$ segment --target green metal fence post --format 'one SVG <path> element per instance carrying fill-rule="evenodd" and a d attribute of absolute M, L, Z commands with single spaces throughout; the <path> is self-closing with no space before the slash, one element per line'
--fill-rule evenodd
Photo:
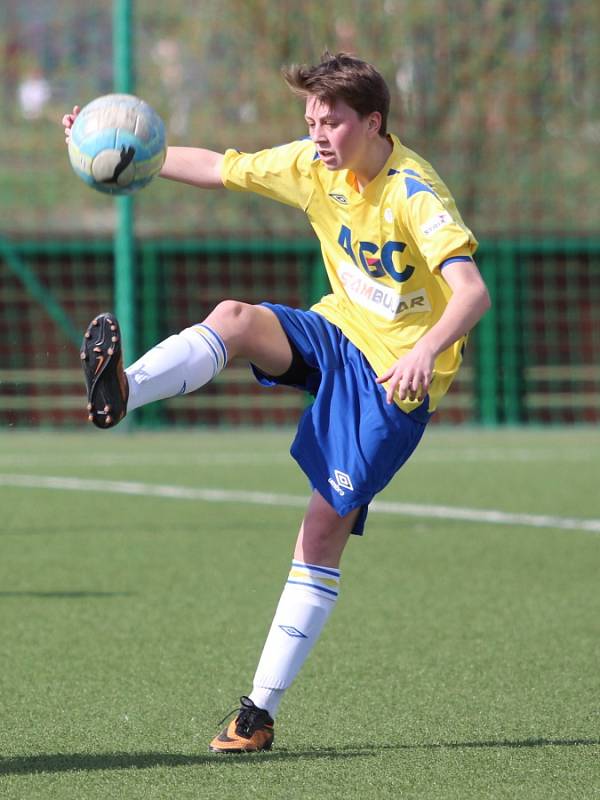
<path fill-rule="evenodd" d="M 523 410 L 522 336 L 521 329 L 521 292 L 526 262 L 515 241 L 509 240 L 501 243 L 500 260 L 502 298 L 500 304 L 501 327 L 502 381 L 503 415 L 505 423 L 514 425 L 522 422 Z"/>
<path fill-rule="evenodd" d="M 134 200 L 132 196 L 117 197 L 117 222 L 114 237 L 115 277 L 115 312 L 120 322 L 122 337 L 127 360 L 132 361 L 137 355 L 135 315 L 135 231 Z M 118 93 L 134 93 L 133 47 L 133 4 L 132 0 L 113 0 L 113 54 L 114 90 Z"/>
<path fill-rule="evenodd" d="M 492 301 L 492 306 L 477 325 L 476 380 L 478 403 L 479 421 L 486 426 L 496 426 L 499 421 L 498 404 L 499 382 L 499 374 L 498 311 L 498 268 L 495 248 L 482 246 L 477 256 L 477 262 L 490 293 Z"/>
<path fill-rule="evenodd" d="M 139 321 L 139 343 L 142 351 L 148 350 L 156 344 L 163 338 L 161 327 L 161 291 L 162 285 L 160 252 L 154 243 L 147 243 L 141 242 L 138 251 L 141 271 L 140 290 L 140 299 L 141 317 Z M 164 415 L 164 405 L 160 403 L 152 403 L 138 410 L 136 417 L 139 424 L 144 427 L 156 428 L 161 425 Z"/>

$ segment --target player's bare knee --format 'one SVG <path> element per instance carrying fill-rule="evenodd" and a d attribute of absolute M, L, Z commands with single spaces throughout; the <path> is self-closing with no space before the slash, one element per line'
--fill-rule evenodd
<path fill-rule="evenodd" d="M 246 341 L 252 334 L 254 314 L 254 306 L 237 300 L 225 300 L 220 302 L 206 319 L 208 325 L 215 328 L 224 339 L 237 351 L 237 344 Z"/>
<path fill-rule="evenodd" d="M 248 309 L 254 308 L 246 303 L 240 301 L 228 299 L 220 302 L 214 309 L 209 316 L 226 324 L 233 329 L 247 325 Z"/>
<path fill-rule="evenodd" d="M 274 343 L 273 338 L 272 323 L 264 308 L 235 300 L 226 300 L 219 303 L 204 322 L 219 334 L 226 346 L 230 360 L 237 356 L 245 357 L 254 362 L 261 364 L 266 352 L 272 356 Z M 275 362 L 270 358 L 265 363 L 265 368 L 267 372 L 279 366 L 279 361 Z M 280 372 L 287 368 L 287 360 Z M 288 340 L 284 336 L 286 346 Z"/>

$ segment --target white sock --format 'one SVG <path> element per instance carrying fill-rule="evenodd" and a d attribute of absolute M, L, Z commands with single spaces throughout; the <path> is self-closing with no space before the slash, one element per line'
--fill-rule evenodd
<path fill-rule="evenodd" d="M 273 719 L 275 718 L 280 702 L 283 697 L 285 689 L 272 689 L 254 686 L 252 691 L 249 697 L 256 706 L 267 711 Z"/>
<path fill-rule="evenodd" d="M 285 690 L 289 687 L 317 641 L 323 627 L 335 605 L 339 592 L 340 570 L 314 565 L 294 560 L 274 617 L 253 681 L 253 690 L 249 697 L 258 707 L 266 710 L 274 718 Z"/>
<path fill-rule="evenodd" d="M 227 352 L 224 342 L 216 332 L 204 324 L 198 324 L 170 337 L 158 344 L 125 370 L 129 386 L 128 411 L 157 400 L 194 391 L 213 379 L 227 364 Z"/>

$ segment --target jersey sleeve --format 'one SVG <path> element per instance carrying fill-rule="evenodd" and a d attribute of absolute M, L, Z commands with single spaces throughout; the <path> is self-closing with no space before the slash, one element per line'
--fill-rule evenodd
<path fill-rule="evenodd" d="M 433 271 L 449 258 L 460 256 L 472 257 L 477 248 L 477 241 L 473 234 L 463 221 L 451 196 L 439 193 L 430 184 L 416 177 L 412 179 L 406 179 L 405 221 L 417 248 L 427 263 L 429 269 Z"/>
<path fill-rule="evenodd" d="M 310 166 L 314 156 L 314 146 L 308 139 L 299 141 L 250 154 L 228 149 L 224 155 L 221 176 L 225 187 L 232 190 L 253 192 L 291 206 L 306 210 L 313 190 L 313 183 Z"/>

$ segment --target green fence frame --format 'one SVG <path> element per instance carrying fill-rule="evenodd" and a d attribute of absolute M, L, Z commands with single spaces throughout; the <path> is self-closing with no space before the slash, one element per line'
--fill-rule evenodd
<path fill-rule="evenodd" d="M 525 419 L 523 402 L 527 347 L 524 324 L 527 312 L 524 306 L 522 270 L 527 268 L 528 259 L 566 257 L 592 259 L 592 269 L 600 282 L 600 238 L 567 237 L 483 240 L 477 254 L 477 261 L 490 290 L 493 306 L 480 322 L 473 337 L 474 401 L 474 421 L 484 425 L 519 424 Z M 206 255 L 213 258 L 238 256 L 299 257 L 306 266 L 303 297 L 306 307 L 329 290 L 317 242 L 311 239 L 293 240 L 251 239 L 247 240 L 175 239 L 139 240 L 135 243 L 132 278 L 141 289 L 130 318 L 137 317 L 138 355 L 164 335 L 157 312 L 161 303 L 159 276 L 163 257 L 177 255 L 201 258 Z M 79 347 L 79 334 L 57 298 L 40 280 L 30 263 L 31 258 L 67 256 L 93 262 L 94 257 L 110 258 L 115 252 L 115 240 L 44 240 L 10 241 L 0 236 L 0 264 L 18 278 L 24 290 L 36 303 L 41 304 L 69 341 Z M 140 416 L 142 424 L 160 424 L 160 416 L 151 412 Z M 599 365 L 589 365 L 595 376 Z"/>
<path fill-rule="evenodd" d="M 523 296 L 524 282 L 521 278 L 521 271 L 532 257 L 546 259 L 559 257 L 592 258 L 592 270 L 597 276 L 596 285 L 600 285 L 600 237 L 543 237 L 531 236 L 515 239 L 501 238 L 482 241 L 476 255 L 478 265 L 488 286 L 492 299 L 492 307 L 478 324 L 476 366 L 479 420 L 483 425 L 494 426 L 500 424 L 516 425 L 522 423 L 526 415 L 523 406 L 526 360 L 529 344 L 525 330 L 528 299 Z M 600 375 L 600 364 L 591 367 Z M 600 414 L 600 396 L 598 400 Z"/>

